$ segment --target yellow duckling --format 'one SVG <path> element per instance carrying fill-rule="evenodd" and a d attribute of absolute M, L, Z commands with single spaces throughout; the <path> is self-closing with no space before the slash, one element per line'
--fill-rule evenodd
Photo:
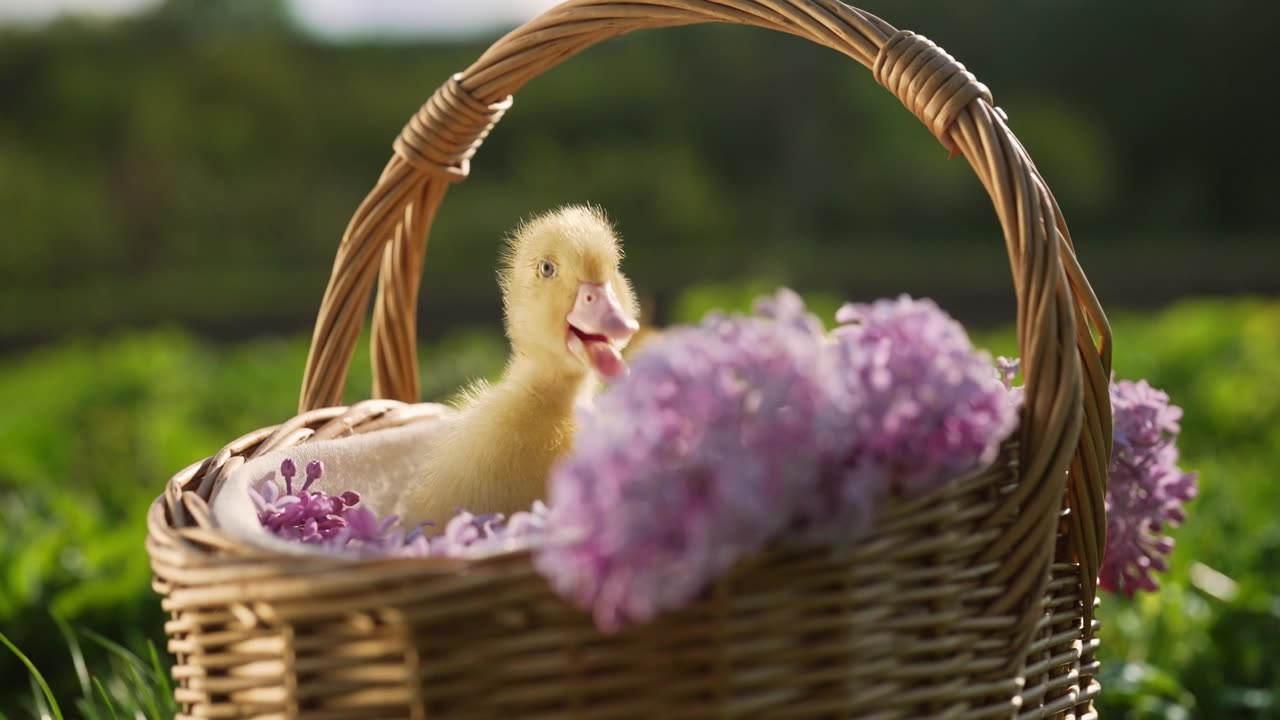
<path fill-rule="evenodd" d="M 545 497 L 545 482 L 553 464 L 572 446 L 575 404 L 595 391 L 597 379 L 612 380 L 628 371 L 621 353 L 638 329 L 636 297 L 619 266 L 622 254 L 617 235 L 599 209 L 571 205 L 538 217 L 518 228 L 508 242 L 499 274 L 511 355 L 501 380 L 492 386 L 480 381 L 463 392 L 459 407 L 428 450 L 427 472 L 419 484 L 407 490 L 397 510 L 410 523 L 435 520 L 438 529 L 461 508 L 477 513 L 526 511 L 535 500 Z"/>

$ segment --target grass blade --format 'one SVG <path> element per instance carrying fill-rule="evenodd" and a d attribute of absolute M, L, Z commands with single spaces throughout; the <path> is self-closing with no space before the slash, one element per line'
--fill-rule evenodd
<path fill-rule="evenodd" d="M 172 687 L 153 644 L 148 641 L 149 649 L 152 660 L 150 664 L 126 647 L 87 628 L 82 628 L 84 635 L 114 655 L 133 679 L 135 686 L 133 693 L 135 700 L 145 707 L 147 717 L 164 718 L 160 706 L 176 711 L 176 707 L 173 702 Z M 164 689 L 166 695 L 161 698 L 160 688 Z"/>
<path fill-rule="evenodd" d="M 115 703 L 110 697 L 97 677 L 93 677 L 92 682 L 98 694 L 111 716 L 112 720 L 119 720 L 115 707 Z"/>
<path fill-rule="evenodd" d="M 164 716 L 162 715 L 155 696 L 154 688 L 143 679 L 142 674 L 137 666 L 130 666 L 129 671 L 137 686 L 137 692 L 145 703 L 148 713 L 148 717 L 157 720 L 163 720 Z"/>
<path fill-rule="evenodd" d="M 91 695 L 88 699 L 80 698 L 76 699 L 73 705 L 75 712 L 79 714 L 72 717 L 77 717 L 81 720 L 103 720 L 103 716 L 95 698 Z"/>
<path fill-rule="evenodd" d="M 30 701 L 34 717 L 46 720 L 52 716 L 52 711 L 48 701 L 42 694 L 40 689 L 37 683 L 32 676 L 28 675 L 28 691 L 30 695 Z"/>
<path fill-rule="evenodd" d="M 164 666 L 160 659 L 154 643 L 149 638 L 146 643 L 148 649 L 154 674 L 157 681 L 160 686 L 164 691 L 167 705 L 172 702 L 173 690 L 170 680 L 169 673 Z"/>
<path fill-rule="evenodd" d="M 77 678 L 80 684 L 83 697 L 92 701 L 92 694 L 87 666 L 80 643 L 66 620 L 57 614 L 53 614 L 53 619 L 69 648 Z"/>
<path fill-rule="evenodd" d="M 40 689 L 45 697 L 56 720 L 64 720 L 61 710 L 47 682 L 31 660 L 16 647 L 4 634 L 0 632 L 0 642 L 16 655 L 22 663 L 26 666 L 35 682 L 39 685 Z"/>
<path fill-rule="evenodd" d="M 116 642 L 105 637 L 87 628 L 80 629 L 84 634 L 87 637 L 121 659 L 131 667 L 137 667 L 143 670 L 149 670 L 148 666 L 143 660 L 130 650 Z"/>

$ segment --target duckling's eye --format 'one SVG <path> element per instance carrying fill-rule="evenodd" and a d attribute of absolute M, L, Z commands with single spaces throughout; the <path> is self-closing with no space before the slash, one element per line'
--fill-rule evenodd
<path fill-rule="evenodd" d="M 557 271 L 556 265 L 551 260 L 544 259 L 539 262 L 538 270 L 539 274 L 542 278 L 547 279 L 554 277 Z"/>

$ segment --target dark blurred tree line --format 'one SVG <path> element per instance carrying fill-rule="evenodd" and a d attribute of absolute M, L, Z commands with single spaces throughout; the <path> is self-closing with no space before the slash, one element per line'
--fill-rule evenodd
<path fill-rule="evenodd" d="M 173 1 L 148 15 L 105 25 L 65 21 L 36 32 L 9 30 L 0 34 L 0 347 L 17 347 L 63 334 L 172 321 L 226 336 L 308 328 L 345 221 L 375 180 L 404 121 L 442 80 L 476 59 L 488 42 L 330 45 L 297 33 L 278 3 Z M 693 282 L 753 276 L 857 296 L 906 290 L 960 303 L 1010 303 L 1008 269 L 990 206 L 963 160 L 947 162 L 943 148 L 856 64 L 803 41 L 750 29 L 706 26 L 640 34 L 600 46 L 531 83 L 474 161 L 471 178 L 449 192 L 431 239 L 424 290 L 424 333 L 469 321 L 497 322 L 493 264 L 498 238 L 521 217 L 565 201 L 597 201 L 615 217 L 628 241 L 629 271 L 659 301 Z M 868 4 L 892 22 L 935 38 L 987 83 L 1062 202 L 1088 271 L 1106 301 L 1147 302 L 1187 292 L 1280 291 L 1275 168 L 1280 148 L 1268 118 L 1264 70 L 1280 66 L 1280 5 L 1240 0 L 1219 2 L 1006 0 L 984 3 L 915 2 Z"/>

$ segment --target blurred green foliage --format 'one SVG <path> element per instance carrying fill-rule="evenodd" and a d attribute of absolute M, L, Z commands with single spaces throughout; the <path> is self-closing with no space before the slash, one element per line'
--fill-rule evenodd
<path fill-rule="evenodd" d="M 1104 598 L 1106 685 L 1116 689 L 1108 703 L 1132 702 L 1132 718 L 1184 718 L 1170 706 L 1194 699 L 1195 718 L 1280 718 L 1280 524 L 1276 523 L 1280 440 L 1280 303 L 1241 303 L 1224 313 L 1220 304 L 1184 304 L 1151 319 L 1124 319 L 1117 324 L 1116 371 L 1129 378 L 1147 378 L 1185 409 L 1182 437 L 1183 466 L 1200 472 L 1201 496 L 1189 508 L 1189 522 L 1174 533 L 1178 544 L 1161 592 L 1127 601 Z"/>
<path fill-rule="evenodd" d="M 390 141 L 434 87 L 478 57 L 488 41 L 328 46 L 296 33 L 274 2 L 172 0 L 146 16 L 113 25 L 61 23 L 41 32 L 0 31 L 0 347 L 109 328 L 173 322 L 228 338 L 304 328 L 312 318 L 342 229 L 390 155 Z M 616 218 L 628 242 L 628 270 L 665 319 L 673 296 L 696 281 L 731 282 L 760 275 L 808 289 L 867 298 L 901 290 L 934 295 L 964 319 L 1011 320 L 995 311 L 1010 297 L 1007 264 L 989 202 L 963 160 L 947 162 L 943 148 L 856 63 L 792 37 L 741 27 L 705 26 L 642 33 L 604 44 L 532 81 L 474 160 L 472 177 L 449 192 L 433 232 L 424 285 L 425 337 L 497 312 L 492 276 L 497 240 L 520 218 L 562 202 L 599 202 Z M 1226 82 L 1242 69 L 1278 66 L 1280 47 L 1269 36 L 1280 20 L 1280 4 L 1229 0 L 1211 5 L 1134 0 L 1119 6 L 1099 0 L 1053 3 L 1010 0 L 957 6 L 909 0 L 871 3 L 869 9 L 938 40 L 987 82 L 1064 206 L 1094 284 L 1111 304 L 1162 301 L 1188 292 L 1280 291 L 1276 181 L 1268 162 L 1280 148 L 1250 83 Z M 1135 268 L 1150 270 L 1143 283 L 1131 282 Z"/>
<path fill-rule="evenodd" d="M 303 339 L 250 341 L 227 349 L 169 330 L 91 342 L 70 342 L 0 364 L 0 461 L 0 556 L 10 560 L 0 575 L 0 628 L 48 674 L 57 691 L 74 698 L 76 678 L 51 617 L 52 612 L 140 649 L 147 638 L 162 640 L 158 598 L 148 589 L 149 569 L 142 545 L 147 507 L 170 475 L 242 434 L 292 416 L 306 346 Z M 1276 468 L 1280 465 L 1280 304 L 1274 301 L 1185 302 L 1157 315 L 1122 314 L 1115 318 L 1117 372 L 1121 377 L 1149 379 L 1186 409 L 1183 434 L 1184 466 L 1201 472 L 1201 497 L 1193 503 L 1161 592 L 1130 601 L 1104 597 L 1104 716 L 1142 718 L 1280 718 L 1275 702 L 1280 679 L 1280 534 L 1274 521 Z M 443 399 L 472 377 L 492 377 L 500 367 L 505 346 L 495 333 L 475 330 L 422 348 L 424 389 L 428 398 Z M 743 309 L 765 283 L 743 289 L 711 286 L 692 289 L 675 304 L 693 320 L 709 307 Z M 22 667 L 11 658 L 0 654 L 1 696 L 28 698 Z M 368 396 L 368 362 L 363 347 L 356 355 L 348 398 Z M 1015 353 L 1008 331 L 979 334 L 976 340 L 1000 354 Z M 835 298 L 816 298 L 812 304 L 828 315 Z"/>

